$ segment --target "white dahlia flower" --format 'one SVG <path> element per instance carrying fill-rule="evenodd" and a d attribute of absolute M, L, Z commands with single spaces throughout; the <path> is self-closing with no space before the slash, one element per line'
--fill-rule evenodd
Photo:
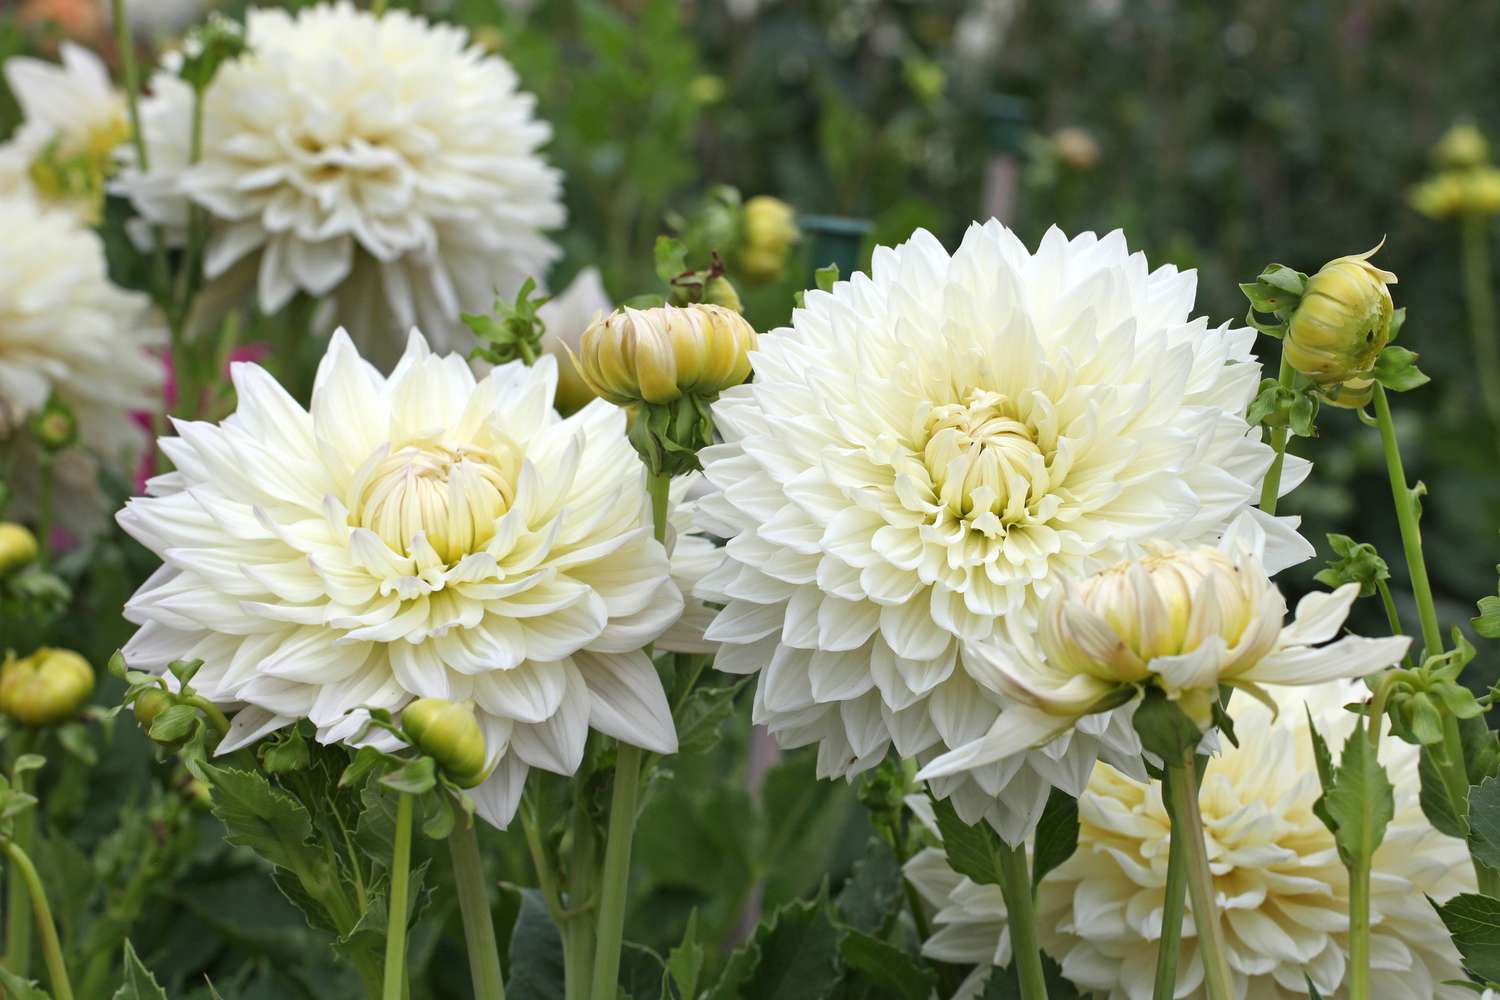
<path fill-rule="evenodd" d="M 29 196 L 11 193 L 0 196 L 0 350 L 0 439 L 14 433 L 54 395 L 75 414 L 82 445 L 123 472 L 129 471 L 148 437 L 130 417 L 132 411 L 148 411 L 158 407 L 164 367 L 150 351 L 166 339 L 146 296 L 121 289 L 109 281 L 103 243 L 97 235 L 64 210 L 43 206 Z"/>
<path fill-rule="evenodd" d="M 111 82 L 106 67 L 96 54 L 69 41 L 60 45 L 61 64 L 19 55 L 4 61 L 4 80 L 19 106 L 23 120 L 11 138 L 0 146 L 0 192 L 26 193 L 68 208 L 87 221 L 95 221 L 103 194 L 103 184 L 116 148 L 130 136 L 125 100 Z"/>
<path fill-rule="evenodd" d="M 122 526 L 166 563 L 127 604 L 126 617 L 143 626 L 124 650 L 132 666 L 158 671 L 175 658 L 202 658 L 194 686 L 215 702 L 243 704 L 221 751 L 243 745 L 300 717 L 311 720 L 323 742 L 352 741 L 363 727 L 363 706 L 399 710 L 417 696 L 473 701 L 485 731 L 491 774 L 474 793 L 482 815 L 499 826 L 510 821 L 529 766 L 571 775 L 580 762 L 589 727 L 651 751 L 673 752 L 677 742 L 664 691 L 644 647 L 675 622 L 683 606 L 663 546 L 654 540 L 642 466 L 625 438 L 625 412 L 601 401 L 564 420 L 552 408 L 557 373 L 551 359 L 501 366 L 478 383 L 460 355 L 434 356 L 417 332 L 389 379 L 381 376 L 339 330 L 317 373 L 310 410 L 303 410 L 260 366 L 235 364 L 238 411 L 221 424 L 183 423 L 160 444 L 177 470 L 156 480 L 118 516 Z"/>
<path fill-rule="evenodd" d="M 1210 760 L 1199 795 L 1229 964 L 1237 996 L 1267 1000 L 1307 996 L 1305 974 L 1324 997 L 1337 996 L 1347 966 L 1347 875 L 1330 834 L 1311 809 L 1320 792 L 1304 704 L 1336 752 L 1355 720 L 1342 706 L 1369 694 L 1354 682 L 1334 681 L 1299 691 L 1276 690 L 1277 717 L 1253 698 L 1236 694 L 1229 708 L 1241 744 Z M 1064 975 L 1080 988 L 1111 1000 L 1146 1000 L 1151 996 L 1164 897 L 1170 825 L 1158 784 L 1138 781 L 1100 766 L 1079 802 L 1080 834 L 1077 853 L 1043 880 L 1038 894 L 1043 948 L 1061 963 Z M 1473 994 L 1442 981 L 1463 978 L 1458 955 L 1426 896 L 1441 900 L 1474 887 L 1464 844 L 1433 830 L 1419 807 L 1418 748 L 1387 738 L 1379 754 L 1395 786 L 1395 812 L 1372 870 L 1372 996 L 1462 999 Z M 965 986 L 981 984 L 990 964 L 1010 959 L 1005 909 L 999 887 L 975 885 L 950 870 L 940 850 L 928 849 L 910 861 L 905 874 L 937 910 L 935 931 L 923 952 L 940 960 L 981 965 Z M 1176 994 L 1179 999 L 1205 996 L 1190 911 L 1184 925 Z"/>
<path fill-rule="evenodd" d="M 920 776 L 929 778 L 986 765 L 1044 743 L 1136 686 L 1153 685 L 1164 691 L 1205 731 L 1212 727 L 1212 710 L 1222 684 L 1240 688 L 1264 700 L 1267 686 L 1312 684 L 1361 677 L 1397 662 L 1411 645 L 1409 636 L 1366 637 L 1338 634 L 1360 589 L 1350 582 L 1332 592 L 1310 592 L 1299 601 L 1294 619 L 1286 625 L 1287 603 L 1258 560 L 1257 527 L 1241 517 L 1217 546 L 1178 547 L 1147 541 L 1140 556 L 1064 582 L 1044 603 L 1036 644 L 976 643 L 969 650 L 971 668 L 982 683 L 1016 704 L 983 737 L 933 760 Z"/>
<path fill-rule="evenodd" d="M 818 742 L 822 775 L 851 775 L 876 763 L 892 742 L 901 755 L 925 760 L 983 735 L 1000 714 L 1001 698 L 978 683 L 966 645 L 1009 636 L 1023 640 L 1062 578 L 1119 560 L 1142 540 L 1211 541 L 1255 501 L 1273 453 L 1243 417 L 1260 379 L 1252 332 L 1191 319 L 1196 279 L 1169 266 L 1153 272 L 1119 235 L 1067 237 L 1052 229 L 1033 255 L 998 221 L 972 227 L 951 257 L 925 230 L 898 248 L 876 250 L 871 272 L 808 294 L 791 327 L 761 336 L 752 383 L 727 391 L 714 408 L 725 442 L 702 453 L 706 474 L 719 491 L 699 505 L 704 529 L 729 540 L 726 563 L 703 582 L 700 595 L 726 604 L 708 634 L 722 643 L 720 670 L 760 673 L 754 713 L 787 746 Z M 970 823 L 984 815 L 1012 843 L 1039 817 L 1050 785 L 1080 792 L 1099 752 L 1126 768 L 1139 746 L 1122 712 L 1091 716 L 1046 748 L 934 783 Z M 1274 558 L 1284 565 L 1312 553 L 1288 521 L 1253 513 L 1272 537 Z M 1306 473 L 1305 464 L 1291 462 L 1282 483 L 1288 489 Z"/>
<path fill-rule="evenodd" d="M 512 297 L 527 276 L 540 278 L 559 251 L 541 232 L 563 224 L 559 174 L 537 152 L 551 135 L 509 64 L 473 45 L 459 26 L 431 24 L 402 10 L 375 16 L 344 0 L 300 11 L 254 9 L 246 17 L 247 54 L 221 67 L 205 95 L 202 157 L 190 164 L 192 91 L 168 71 L 156 74 L 141 108 L 150 169 L 143 174 L 130 162 L 118 183 L 147 222 L 180 240 L 192 203 L 204 209 L 212 222 L 203 271 L 213 284 L 235 286 L 253 278 L 262 310 L 275 312 L 299 292 L 334 299 L 334 318 L 372 347 L 417 323 L 442 348 L 456 343 L 462 312 L 487 312 L 496 296 Z"/>

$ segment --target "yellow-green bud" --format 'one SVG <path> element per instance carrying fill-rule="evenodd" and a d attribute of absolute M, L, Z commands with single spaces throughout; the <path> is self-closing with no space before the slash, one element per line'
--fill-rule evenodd
<path fill-rule="evenodd" d="M 455 784 L 465 788 L 476 786 L 487 777 L 486 762 L 487 753 L 483 732 L 471 704 L 436 698 L 420 698 L 407 705 L 401 715 L 401 726 L 417 748 L 433 758 Z"/>
<path fill-rule="evenodd" d="M 1480 166 L 1489 161 L 1488 143 L 1483 133 L 1473 124 L 1461 123 L 1450 127 L 1433 147 L 1432 156 L 1435 163 L 1444 168 L 1460 168 Z"/>
<path fill-rule="evenodd" d="M 38 541 L 32 532 L 22 525 L 12 522 L 0 522 L 0 576 L 5 576 L 25 566 L 35 560 L 39 553 Z"/>
<path fill-rule="evenodd" d="M 9 656 L 0 671 L 0 710 L 28 727 L 41 727 L 64 721 L 76 715 L 92 694 L 95 682 L 94 671 L 86 659 L 71 650 L 43 647 L 24 659 Z"/>
<path fill-rule="evenodd" d="M 1099 156 L 1099 147 L 1097 142 L 1088 130 L 1075 126 L 1068 126 L 1059 129 L 1052 135 L 1052 146 L 1059 160 L 1071 169 L 1082 171 L 1092 169 L 1097 163 Z"/>
<path fill-rule="evenodd" d="M 576 362 L 582 378 L 598 396 L 620 405 L 670 403 L 688 394 L 713 399 L 723 390 L 741 383 L 750 375 L 749 353 L 756 347 L 757 335 L 748 322 L 734 310 L 712 304 L 694 304 L 683 307 L 664 306 L 643 311 L 626 307 L 596 321 L 584 332 Z"/>
<path fill-rule="evenodd" d="M 1363 254 L 1347 256 L 1329 262 L 1310 278 L 1301 300 L 1291 318 L 1283 348 L 1288 362 L 1297 370 L 1320 384 L 1342 382 L 1367 374 L 1388 342 L 1390 322 L 1395 308 L 1387 286 L 1396 282 L 1396 275 L 1373 265 L 1368 259 L 1378 247 Z"/>
<path fill-rule="evenodd" d="M 1343 408 L 1358 409 L 1368 404 L 1373 397 L 1375 381 L 1373 378 L 1355 378 L 1344 382 L 1325 387 L 1322 400 L 1332 405 Z"/>
<path fill-rule="evenodd" d="M 151 688 L 140 693 L 134 702 L 133 709 L 136 718 L 142 729 L 148 732 L 153 721 L 171 704 L 171 700 L 165 691 L 159 688 Z"/>
<path fill-rule="evenodd" d="M 763 195 L 750 198 L 744 205 L 743 238 L 738 257 L 739 272 L 753 282 L 771 281 L 779 277 L 785 268 L 790 247 L 799 240 L 801 235 L 795 221 L 795 213 L 790 205 L 773 197 Z"/>
<path fill-rule="evenodd" d="M 703 298 L 706 303 L 722 306 L 738 313 L 743 313 L 743 304 L 733 284 L 725 277 L 721 275 L 709 280 L 704 287 Z"/>
<path fill-rule="evenodd" d="M 1476 167 L 1444 171 L 1422 182 L 1412 189 L 1410 198 L 1413 209 L 1431 218 L 1444 218 L 1466 214 L 1489 215 L 1500 214 L 1500 168 L 1482 165 Z"/>

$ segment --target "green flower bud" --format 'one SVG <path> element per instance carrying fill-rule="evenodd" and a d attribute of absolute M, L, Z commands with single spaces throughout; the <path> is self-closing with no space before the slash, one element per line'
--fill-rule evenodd
<path fill-rule="evenodd" d="M 1322 395 L 1323 401 L 1337 407 L 1352 409 L 1358 409 L 1368 405 L 1373 397 L 1375 382 L 1374 378 L 1355 378 L 1326 387 Z"/>
<path fill-rule="evenodd" d="M 76 442 L 78 433 L 77 421 L 71 410 L 55 398 L 48 401 L 43 408 L 32 418 L 31 427 L 33 434 L 39 443 L 49 452 L 60 451 L 69 447 Z"/>
<path fill-rule="evenodd" d="M 758 338 L 750 324 L 736 312 L 716 304 L 694 304 L 683 307 L 665 306 L 642 311 L 626 307 L 596 321 L 584 332 L 576 362 L 581 377 L 598 396 L 623 406 L 639 403 L 670 403 L 686 395 L 713 399 L 723 390 L 743 382 L 750 374 L 749 352 L 754 349 Z"/>
<path fill-rule="evenodd" d="M 95 682 L 94 671 L 86 659 L 71 650 L 43 647 L 24 660 L 9 656 L 0 671 L 0 710 L 28 727 L 40 727 L 62 722 L 76 715 L 92 694 Z"/>
<path fill-rule="evenodd" d="M 738 257 L 739 273 L 752 282 L 768 282 L 780 277 L 785 268 L 791 246 L 799 240 L 801 235 L 795 221 L 795 213 L 791 206 L 776 198 L 762 195 L 751 198 L 744 204 L 743 235 Z"/>
<path fill-rule="evenodd" d="M 151 688 L 140 693 L 134 702 L 133 709 L 136 718 L 142 729 L 149 732 L 152 723 L 160 713 L 172 704 L 170 697 L 166 692 L 159 688 Z"/>
<path fill-rule="evenodd" d="M 455 784 L 465 788 L 476 786 L 487 777 L 486 761 L 487 753 L 483 732 L 477 719 L 472 704 L 437 698 L 420 698 L 407 705 L 401 715 L 401 726 L 417 748 L 433 758 Z"/>
<path fill-rule="evenodd" d="M 1339 383 L 1367 375 L 1388 341 L 1394 306 L 1387 286 L 1396 282 L 1396 275 L 1372 265 L 1368 259 L 1379 247 L 1363 254 L 1343 257 L 1330 261 L 1308 280 L 1304 294 L 1290 320 L 1283 348 L 1287 359 L 1295 369 L 1320 384 Z"/>
<path fill-rule="evenodd" d="M 35 560 L 39 553 L 38 542 L 33 533 L 22 525 L 12 522 L 0 522 L 0 576 L 5 576 L 25 566 Z"/>
<path fill-rule="evenodd" d="M 1483 133 L 1472 124 L 1460 123 L 1449 128 L 1433 147 L 1432 154 L 1433 160 L 1438 166 L 1446 168 L 1459 168 L 1481 166 L 1489 161 L 1488 143 Z"/>
<path fill-rule="evenodd" d="M 704 302 L 730 309 L 738 313 L 743 313 L 743 304 L 733 284 L 725 277 L 721 275 L 709 280 L 704 287 L 703 296 Z"/>

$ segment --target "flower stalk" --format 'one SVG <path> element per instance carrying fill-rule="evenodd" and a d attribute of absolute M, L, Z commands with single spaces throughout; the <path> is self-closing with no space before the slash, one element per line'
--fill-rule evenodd
<path fill-rule="evenodd" d="M 38 930 L 43 957 L 48 970 L 49 982 L 54 1000 L 73 1000 L 73 993 L 61 947 L 43 884 L 29 856 L 13 839 L 5 843 L 4 850 L 10 862 L 13 881 L 20 881 L 30 898 L 30 903 Z M 17 971 L 14 966 L 9 966 L 12 972 L 24 978 L 25 973 Z M 19 873 L 20 879 L 14 878 Z"/>
<path fill-rule="evenodd" d="M 475 823 L 472 817 L 468 822 L 457 825 L 448 840 L 462 920 L 475 1000 L 504 1000 L 505 990 Z"/>
<path fill-rule="evenodd" d="M 1259 507 L 1267 514 L 1275 514 L 1280 493 L 1280 482 L 1289 435 L 1289 426 L 1284 422 L 1271 428 L 1270 443 L 1275 455 L 1263 481 Z M 1284 348 L 1281 353 L 1278 381 L 1282 388 L 1289 391 L 1293 388 L 1296 374 Z"/>
<path fill-rule="evenodd" d="M 1385 387 L 1376 383 L 1373 398 L 1404 554 L 1419 615 L 1424 646 L 1424 657 L 1440 654 L 1444 649 L 1422 548 L 1414 492 L 1407 483 Z"/>
<path fill-rule="evenodd" d="M 1180 951 L 1181 933 L 1186 905 L 1187 883 L 1187 861 L 1181 837 L 1171 836 L 1168 842 L 1169 854 L 1164 896 L 1162 921 L 1153 989 L 1153 1000 L 1174 1000 L 1176 993 L 1177 968 Z M 1163 774 L 1162 793 L 1170 817 L 1171 796 L 1169 789 L 1172 774 L 1169 770 Z"/>
<path fill-rule="evenodd" d="M 1488 240 L 1489 215 L 1478 212 L 1467 212 L 1460 218 L 1463 276 L 1476 364 L 1481 388 L 1481 398 L 1492 427 L 1500 430 L 1500 347 L 1496 333 L 1496 310 L 1492 287 Z"/>
<path fill-rule="evenodd" d="M 1169 794 L 1173 841 L 1180 841 L 1185 858 L 1185 875 L 1193 911 L 1199 956 L 1203 965 L 1205 990 L 1208 1000 L 1228 1000 L 1235 995 L 1224 953 L 1212 874 L 1206 851 L 1206 840 L 1198 800 L 1199 795 L 1194 750 L 1189 748 L 1180 762 L 1168 764 L 1166 788 Z"/>
<path fill-rule="evenodd" d="M 31 922 L 25 915 L 29 905 L 27 884 L 18 876 L 18 868 L 12 867 L 7 887 L 5 967 L 18 976 L 25 978 L 29 970 L 31 953 Z M 13 821 L 11 842 L 23 856 L 31 849 L 35 826 L 35 809 L 28 809 L 18 814 Z M 17 762 L 30 751 L 31 734 L 23 729 L 12 737 L 15 747 L 15 758 Z M 27 793 L 27 771 L 15 766 L 11 776 L 11 787 L 18 793 Z"/>
<path fill-rule="evenodd" d="M 1024 844 L 1013 848 L 997 838 L 996 862 L 1010 927 L 1013 961 L 1017 974 L 1022 1000 L 1046 1000 L 1048 994 L 1041 958 L 1041 949 L 1035 901 L 1031 886 L 1030 871 Z"/>
<path fill-rule="evenodd" d="M 403 1000 L 407 988 L 405 964 L 407 915 L 414 802 L 411 794 L 399 793 L 387 913 L 387 931 L 383 978 L 383 1000 Z"/>

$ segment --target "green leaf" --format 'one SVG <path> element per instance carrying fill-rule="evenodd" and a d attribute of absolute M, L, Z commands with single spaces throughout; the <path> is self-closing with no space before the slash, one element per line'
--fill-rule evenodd
<path fill-rule="evenodd" d="M 289 773 L 302 770 L 309 766 L 311 758 L 308 746 L 299 726 L 294 726 L 280 732 L 274 740 L 263 742 L 260 751 L 261 762 L 268 774 Z"/>
<path fill-rule="evenodd" d="M 564 963 L 561 936 L 547 909 L 540 892 L 535 889 L 523 889 L 521 905 L 511 937 L 509 956 L 510 979 L 507 984 L 507 1000 L 553 1000 L 564 995 Z"/>
<path fill-rule="evenodd" d="M 1469 846 L 1473 858 L 1492 868 L 1500 868 L 1500 779 L 1489 777 L 1470 789 L 1468 802 Z"/>
<path fill-rule="evenodd" d="M 718 745 L 723 724 L 733 715 L 736 696 L 755 676 L 750 675 L 733 684 L 721 687 L 699 688 L 691 694 L 683 705 L 676 723 L 679 743 L 679 753 L 706 753 Z"/>
<path fill-rule="evenodd" d="M 1202 735 L 1196 723 L 1184 713 L 1176 701 L 1171 700 L 1158 688 L 1149 686 L 1133 717 L 1133 726 L 1141 738 L 1144 749 L 1160 757 L 1163 762 L 1181 761 L 1200 742 Z"/>
<path fill-rule="evenodd" d="M 689 270 L 687 263 L 687 249 L 683 243 L 669 236 L 661 235 L 657 237 L 654 249 L 654 259 L 656 275 L 665 283 L 670 284 L 673 280 Z"/>
<path fill-rule="evenodd" d="M 172 744 L 188 738 L 199 723 L 198 708 L 187 704 L 176 704 L 165 709 L 152 720 L 149 733 L 151 739 L 161 743 Z"/>
<path fill-rule="evenodd" d="M 226 827 L 226 840 L 233 845 L 247 847 L 272 864 L 297 873 L 322 863 L 322 854 L 309 843 L 313 828 L 310 816 L 304 807 L 289 795 L 274 787 L 258 773 L 203 764 L 198 768 L 212 789 L 212 812 Z"/>
<path fill-rule="evenodd" d="M 835 907 L 841 920 L 851 928 L 878 935 L 887 925 L 890 919 L 901 908 L 902 873 L 893 850 L 885 840 L 876 835 L 867 839 L 865 853 L 841 888 L 835 900 Z"/>
<path fill-rule="evenodd" d="M 839 943 L 839 953 L 848 967 L 862 974 L 880 990 L 877 995 L 895 1000 L 926 1000 L 932 993 L 936 985 L 936 977 L 932 971 L 910 954 L 875 937 L 856 930 L 848 930 Z"/>
<path fill-rule="evenodd" d="M 381 784 L 403 793 L 420 795 L 432 790 L 436 785 L 436 765 L 432 757 L 422 756 L 409 761 L 398 768 L 385 774 L 379 779 Z"/>
<path fill-rule="evenodd" d="M 1366 735 L 1365 720 L 1358 716 L 1353 732 L 1347 737 L 1331 784 L 1326 785 L 1315 811 L 1332 832 L 1341 858 L 1347 866 L 1370 859 L 1382 841 L 1387 826 L 1394 814 L 1394 790 Z"/>
<path fill-rule="evenodd" d="M 200 659 L 172 660 L 168 665 L 168 669 L 179 682 L 182 688 L 186 688 L 193 677 L 203 665 L 204 661 Z"/>
<path fill-rule="evenodd" d="M 1448 794 L 1440 766 L 1428 747 L 1420 747 L 1418 772 L 1420 785 L 1419 802 L 1424 815 L 1437 831 L 1449 836 L 1464 839 L 1467 835 L 1465 820 L 1456 814 Z"/>
<path fill-rule="evenodd" d="M 1258 277 L 1258 283 L 1283 292 L 1294 298 L 1300 298 L 1305 292 L 1309 278 L 1305 273 L 1274 263 L 1267 266 Z"/>
<path fill-rule="evenodd" d="M 840 267 L 835 263 L 831 263 L 825 266 L 817 268 L 814 273 L 815 286 L 821 291 L 830 292 L 840 277 Z"/>
<path fill-rule="evenodd" d="M 1079 830 L 1078 807 L 1076 799 L 1054 786 L 1051 791 L 1036 829 L 1032 877 L 1033 888 L 1040 884 L 1045 875 L 1067 861 L 1075 852 L 1078 846 Z"/>
<path fill-rule="evenodd" d="M 1500 638 L 1500 596 L 1487 596 L 1480 599 L 1478 606 L 1479 615 L 1470 620 L 1476 632 L 1481 637 L 1492 639 Z"/>
<path fill-rule="evenodd" d="M 825 1000 L 832 992 L 838 980 L 837 958 L 839 933 L 830 919 L 827 898 L 821 892 L 816 899 L 788 903 L 763 920 L 750 940 L 729 957 L 720 979 L 705 1000 L 760 1000 L 773 997 L 777 1000 Z"/>
<path fill-rule="evenodd" d="M 5 997 L 9 1000 L 51 1000 L 51 995 L 47 992 L 35 981 L 22 978 L 0 965 L 0 987 L 3 987 Z"/>
<path fill-rule="evenodd" d="M 1377 582 L 1390 579 L 1389 567 L 1372 544 L 1357 542 L 1347 535 L 1330 534 L 1326 537 L 1337 558 L 1329 560 L 1326 568 L 1315 574 L 1314 580 L 1332 589 L 1347 583 L 1359 583 L 1359 596 L 1370 596 L 1377 592 Z"/>
<path fill-rule="evenodd" d="M 1500 900 L 1475 893 L 1466 893 L 1456 896 L 1443 905 L 1434 904 L 1462 958 L 1464 969 L 1479 978 L 1491 982 L 1500 981 Z"/>
<path fill-rule="evenodd" d="M 1403 347 L 1392 345 L 1386 347 L 1379 356 L 1372 371 L 1372 376 L 1387 388 L 1393 391 L 1405 391 L 1416 388 L 1430 381 L 1430 378 L 1416 366 L 1417 354 Z"/>
<path fill-rule="evenodd" d="M 1013 964 L 1005 968 L 994 968 L 986 981 L 984 991 L 980 996 L 981 1000 L 1024 1000 Z M 1081 994 L 1062 974 L 1060 965 L 1048 955 L 1044 953 L 1041 957 L 1048 1000 L 1080 1000 Z"/>
<path fill-rule="evenodd" d="M 166 1000 L 166 993 L 159 985 L 153 975 L 140 960 L 132 944 L 127 940 L 124 945 L 124 981 L 114 995 L 114 1000 Z"/>
<path fill-rule="evenodd" d="M 697 985 L 705 961 L 705 949 L 697 939 L 698 921 L 698 912 L 696 908 L 690 914 L 681 942 L 669 952 L 666 962 L 667 980 L 675 987 L 677 996 L 683 1000 L 694 1000 L 697 995 Z M 665 980 L 661 994 L 661 1000 L 673 1000 Z"/>
<path fill-rule="evenodd" d="M 997 835 L 983 822 L 973 826 L 968 825 L 959 817 L 950 801 L 933 797 L 931 801 L 942 839 L 944 851 L 950 865 L 955 871 L 979 884 L 1000 884 L 1001 878 L 996 862 Z"/>

